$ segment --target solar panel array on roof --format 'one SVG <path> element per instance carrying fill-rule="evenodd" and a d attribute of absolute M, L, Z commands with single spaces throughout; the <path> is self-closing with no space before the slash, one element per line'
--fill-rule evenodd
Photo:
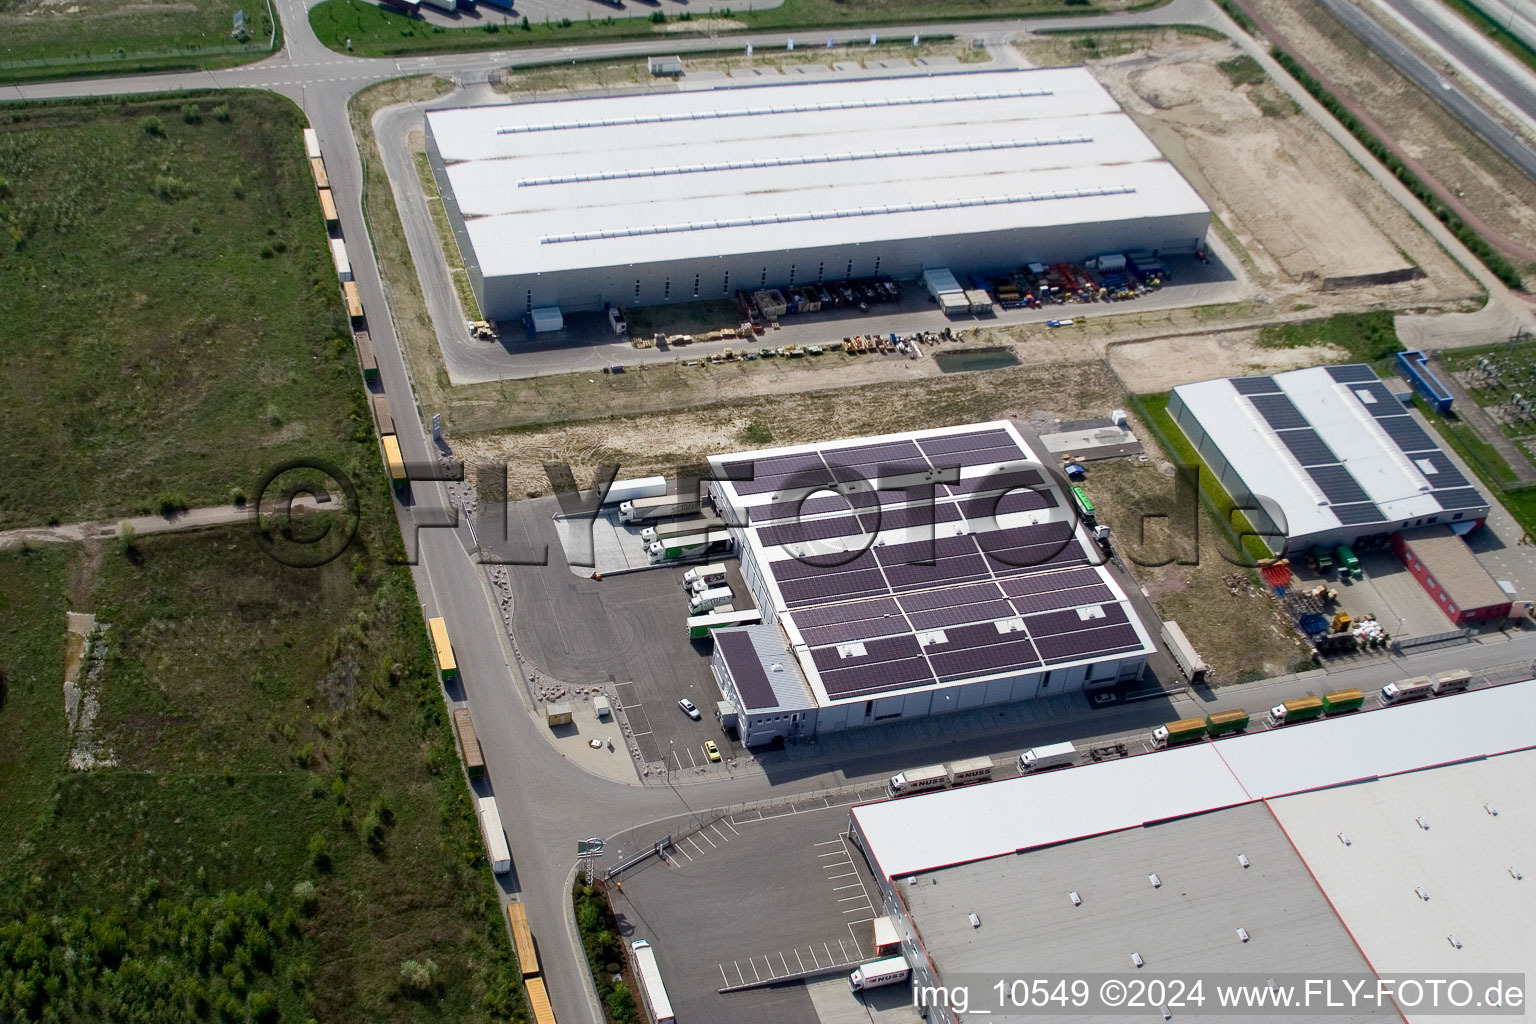
<path fill-rule="evenodd" d="M 1367 364 L 1346 364 L 1326 367 L 1328 373 L 1336 382 L 1347 383 L 1360 381 L 1371 382 L 1379 380 L 1376 374 Z"/>
<path fill-rule="evenodd" d="M 715 633 L 715 640 L 726 660 L 740 696 L 747 710 L 772 707 L 778 704 L 771 683 L 757 655 L 749 634 L 733 630 L 726 630 Z"/>
<path fill-rule="evenodd" d="M 1238 393 L 1244 395 L 1252 395 L 1272 393 L 1282 393 L 1279 385 L 1269 376 L 1231 378 L 1230 382 Z"/>
<path fill-rule="evenodd" d="M 1379 420 L 1382 428 L 1399 448 L 1407 453 L 1436 450 L 1438 446 L 1418 424 L 1414 419 L 1406 414 Z"/>
<path fill-rule="evenodd" d="M 1309 427 L 1309 423 L 1288 397 L 1282 393 L 1249 395 L 1249 399 L 1260 414 L 1273 429 L 1278 430 Z"/>
<path fill-rule="evenodd" d="M 1376 418 L 1405 415 L 1405 411 L 1402 405 L 1384 384 L 1379 381 L 1350 384 L 1350 389 L 1360 403 Z"/>
<path fill-rule="evenodd" d="M 1304 429 L 1280 431 L 1277 436 L 1303 467 L 1340 463 L 1338 457 L 1313 428 Z"/>
<path fill-rule="evenodd" d="M 1432 495 L 1442 508 L 1447 511 L 1453 511 L 1488 507 L 1488 501 L 1476 488 L 1469 487 L 1434 491 Z"/>
<path fill-rule="evenodd" d="M 1336 505 L 1331 506 L 1331 510 L 1343 525 L 1363 525 L 1371 523 L 1380 523 L 1383 519 L 1383 513 L 1375 504 L 1368 502 L 1360 503 Z"/>
<path fill-rule="evenodd" d="M 1369 495 L 1348 470 L 1341 465 L 1310 467 L 1307 472 L 1333 505 L 1358 503 L 1370 501 Z"/>
<path fill-rule="evenodd" d="M 1461 488 L 1468 486 L 1468 480 L 1452 463 L 1448 456 L 1442 451 L 1420 452 L 1409 456 L 1413 463 L 1436 490 Z"/>

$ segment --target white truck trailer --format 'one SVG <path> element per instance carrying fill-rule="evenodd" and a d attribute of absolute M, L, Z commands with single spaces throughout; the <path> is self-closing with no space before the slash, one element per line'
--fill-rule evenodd
<path fill-rule="evenodd" d="M 731 588 L 722 586 L 706 590 L 693 596 L 690 600 L 689 609 L 691 616 L 697 616 L 716 608 L 730 603 L 734 596 Z"/>
<path fill-rule="evenodd" d="M 1182 630 L 1174 620 L 1167 620 L 1162 625 L 1161 634 L 1164 644 L 1180 669 L 1191 683 L 1199 683 L 1204 681 L 1208 672 L 1208 668 L 1185 636 Z"/>
<path fill-rule="evenodd" d="M 699 511 L 702 503 L 699 495 L 671 494 L 663 494 L 636 498 L 620 502 L 619 515 L 621 521 L 628 523 L 685 515 Z"/>
<path fill-rule="evenodd" d="M 910 966 L 904 957 L 898 956 L 861 965 L 848 976 L 851 990 L 856 992 L 898 983 L 905 981 L 911 976 Z"/>
<path fill-rule="evenodd" d="M 603 504 L 619 504 L 637 499 L 659 496 L 667 494 L 667 481 L 662 475 L 628 480 L 615 480 L 604 497 Z"/>
<path fill-rule="evenodd" d="M 511 858 L 508 844 L 494 798 L 484 797 L 477 800 L 477 815 L 486 846 L 487 854 L 493 873 L 502 874 L 511 870 Z"/>
<path fill-rule="evenodd" d="M 1046 746 L 1032 748 L 1021 753 L 1018 760 L 1019 772 L 1024 773 L 1074 764 L 1077 751 L 1071 742 L 1063 742 Z"/>

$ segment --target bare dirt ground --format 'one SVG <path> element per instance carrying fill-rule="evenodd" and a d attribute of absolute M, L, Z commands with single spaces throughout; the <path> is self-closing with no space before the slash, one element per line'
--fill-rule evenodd
<path fill-rule="evenodd" d="M 1262 347 L 1258 344 L 1259 330 L 1240 330 L 1211 334 L 1164 338 L 1114 345 L 1107 356 L 1117 373 L 1139 393 L 1159 393 L 1185 383 L 1216 377 L 1272 373 L 1341 360 L 1348 354 L 1332 346 L 1304 346 L 1293 348 Z"/>
<path fill-rule="evenodd" d="M 785 70 L 795 66 L 839 62 L 856 62 L 872 66 L 877 60 L 952 57 L 968 65 L 992 61 L 989 51 L 972 48 L 968 41 L 922 43 L 916 48 L 905 42 L 892 41 L 875 46 L 841 47 L 830 49 L 810 47 L 794 51 L 775 49 L 753 54 L 684 56 L 685 75 L 753 68 Z M 631 59 L 602 63 L 588 63 L 499 72 L 492 76 L 492 85 L 497 92 L 553 98 L 566 93 L 623 88 L 628 91 L 639 87 L 674 93 L 679 86 L 673 79 L 651 76 L 646 59 Z M 708 19 L 694 19 L 689 22 L 675 22 L 673 31 L 695 31 Z M 721 29 L 740 24 L 722 21 Z"/>
<path fill-rule="evenodd" d="M 710 454 L 961 423 L 1011 416 L 1027 423 L 1105 416 L 1119 401 L 1119 388 L 1102 363 L 1091 356 L 1088 361 L 1047 364 L 942 376 L 927 373 L 905 380 L 813 392 L 797 386 L 778 394 L 732 397 L 702 409 L 615 418 L 455 439 L 456 454 L 467 462 L 506 460 L 509 467 L 509 495 L 531 496 L 550 492 L 543 466 L 549 462 L 569 462 L 581 486 L 589 487 L 595 465 L 619 463 L 622 477 L 642 476 L 698 462 Z M 772 441 L 751 443 L 744 436 L 760 437 L 765 429 Z M 849 372 L 856 372 L 862 365 L 850 359 Z"/>
<path fill-rule="evenodd" d="M 1379 305 L 1450 306 L 1480 293 L 1478 287 L 1370 177 L 1309 118 L 1298 113 L 1267 79 L 1236 87 L 1217 64 L 1239 54 L 1231 43 L 1166 32 L 1146 35 L 1140 46 L 1119 48 L 1085 63 L 1203 196 L 1245 252 L 1256 280 L 1274 295 L 1310 294 L 1320 305 L 1355 309 Z M 1416 268 L 1425 272 L 1423 280 L 1323 291 L 1344 279 Z"/>
<path fill-rule="evenodd" d="M 1364 108 L 1420 165 L 1457 194 L 1470 210 L 1520 244 L 1536 249 L 1536 184 L 1402 76 L 1316 3 L 1290 0 L 1255 0 L 1254 6 L 1328 78 Z"/>

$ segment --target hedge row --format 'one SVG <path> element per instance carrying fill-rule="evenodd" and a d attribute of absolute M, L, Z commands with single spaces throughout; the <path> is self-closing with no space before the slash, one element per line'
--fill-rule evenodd
<path fill-rule="evenodd" d="M 1523 289 L 1523 280 L 1515 266 L 1449 208 L 1433 191 L 1346 108 L 1335 95 L 1310 74 L 1289 54 L 1277 46 L 1272 46 L 1270 52 L 1272 57 L 1346 128 L 1406 187 L 1502 282 L 1513 289 Z"/>

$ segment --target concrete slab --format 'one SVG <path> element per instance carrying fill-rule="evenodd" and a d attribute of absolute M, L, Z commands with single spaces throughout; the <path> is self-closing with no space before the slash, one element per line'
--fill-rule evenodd
<path fill-rule="evenodd" d="M 1112 426 L 1093 428 L 1040 435 L 1040 441 L 1047 451 L 1055 455 L 1074 455 L 1086 460 L 1119 457 L 1142 453 L 1142 446 L 1129 429 Z"/>
<path fill-rule="evenodd" d="M 1292 566 L 1297 588 L 1306 589 L 1322 584 L 1339 591 L 1338 607 L 1356 619 L 1373 615 L 1394 638 L 1410 638 L 1443 633 L 1455 628 L 1393 553 L 1387 551 L 1357 552 L 1363 573 L 1363 579 L 1340 580 L 1334 573 L 1324 579 L 1294 560 Z"/>
<path fill-rule="evenodd" d="M 621 783 L 634 783 L 640 780 L 633 761 L 628 753 L 622 731 L 618 723 L 611 719 L 604 721 L 598 718 L 591 702 L 584 701 L 575 704 L 572 725 L 551 728 L 556 749 L 569 760 L 595 775 Z"/>

